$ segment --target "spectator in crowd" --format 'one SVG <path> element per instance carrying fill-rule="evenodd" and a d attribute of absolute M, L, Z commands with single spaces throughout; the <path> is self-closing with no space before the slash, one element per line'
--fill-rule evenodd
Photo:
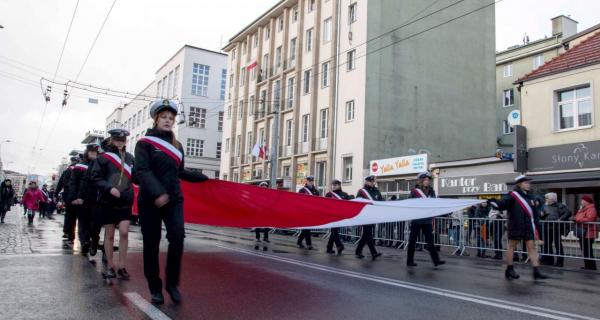
<path fill-rule="evenodd" d="M 577 223 L 576 228 L 576 234 L 579 239 L 581 249 L 585 258 L 584 261 L 584 267 L 581 269 L 590 270 L 597 270 L 596 263 L 594 259 L 593 244 L 597 235 L 598 231 L 595 224 L 593 224 L 597 219 L 597 213 L 592 196 L 586 195 L 582 197 L 580 210 L 575 214 L 574 221 Z"/>
<path fill-rule="evenodd" d="M 463 212 L 464 211 L 460 210 L 454 212 L 450 215 L 451 219 L 450 235 L 449 236 L 452 240 L 452 244 L 459 249 L 460 249 L 460 239 L 462 232 L 461 232 L 463 228 Z M 460 250 L 457 250 L 456 253 L 460 253 Z"/>
<path fill-rule="evenodd" d="M 540 211 L 542 220 L 547 221 L 544 225 L 542 238 L 544 242 L 542 250 L 542 254 L 541 263 L 547 265 L 554 265 L 554 254 L 558 255 L 556 262 L 556 266 L 562 267 L 564 263 L 564 258 L 562 257 L 564 254 L 561 238 L 565 230 L 564 221 L 568 221 L 571 216 L 571 212 L 569 210 L 564 204 L 557 201 L 557 193 L 547 193 L 545 196 L 545 204 L 544 209 Z M 555 252 L 553 249 L 554 245 Z"/>
<path fill-rule="evenodd" d="M 486 258 L 486 240 L 488 231 L 487 224 L 488 219 L 490 210 L 490 206 L 485 202 L 478 207 L 476 211 L 475 216 L 477 218 L 474 222 L 474 231 L 477 238 L 476 243 L 477 249 L 477 257 Z"/>
<path fill-rule="evenodd" d="M 502 244 L 502 240 L 504 232 L 504 224 L 506 217 L 501 211 L 492 208 L 489 213 L 490 222 L 489 227 L 490 236 L 493 242 L 494 254 L 493 259 L 498 260 L 502 260 L 502 251 L 503 247 Z"/>
<path fill-rule="evenodd" d="M 14 203 L 15 196 L 15 192 L 12 186 L 12 181 L 9 179 L 5 179 L 0 185 L 0 223 L 4 223 L 5 216 L 6 214 Z"/>

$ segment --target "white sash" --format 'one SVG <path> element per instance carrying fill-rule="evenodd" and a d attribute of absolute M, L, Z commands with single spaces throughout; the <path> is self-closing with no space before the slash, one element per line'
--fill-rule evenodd
<path fill-rule="evenodd" d="M 374 201 L 370 194 L 369 193 L 366 189 L 363 188 L 359 190 L 366 195 L 368 200 Z"/>
<path fill-rule="evenodd" d="M 338 194 L 332 191 L 330 192 L 336 199 L 340 200 L 343 200 Z"/>
<path fill-rule="evenodd" d="M 163 140 L 157 137 L 151 136 L 144 136 L 139 140 L 149 143 L 158 148 L 164 152 L 176 161 L 178 165 L 182 162 L 183 158 L 183 154 L 174 146 L 170 143 Z"/>
<path fill-rule="evenodd" d="M 102 154 L 104 156 L 119 169 L 123 169 L 124 173 L 125 172 L 129 179 L 131 179 L 132 169 L 127 163 L 121 163 L 121 158 L 117 155 L 113 153 L 109 152 L 106 152 Z"/>
<path fill-rule="evenodd" d="M 429 197 L 425 195 L 425 194 L 421 189 L 417 188 L 414 189 L 417 194 L 418 194 L 419 198 L 429 198 Z"/>
<path fill-rule="evenodd" d="M 534 235 L 535 239 L 539 239 L 539 234 L 535 225 L 534 217 L 534 213 L 533 210 L 529 204 L 518 192 L 512 191 L 510 193 L 513 197 L 526 213 L 529 217 L 531 222 L 532 228 Z"/>
<path fill-rule="evenodd" d="M 312 191 L 306 187 L 303 187 L 303 188 L 306 192 L 308 195 L 313 195 Z"/>

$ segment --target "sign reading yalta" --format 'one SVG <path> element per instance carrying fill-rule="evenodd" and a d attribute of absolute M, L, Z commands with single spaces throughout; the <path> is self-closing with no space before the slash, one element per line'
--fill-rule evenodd
<path fill-rule="evenodd" d="M 407 156 L 403 157 L 375 160 L 370 162 L 370 174 L 377 176 L 385 176 L 398 175 L 413 174 L 426 171 L 428 166 L 428 154 L 421 154 L 419 155 Z"/>

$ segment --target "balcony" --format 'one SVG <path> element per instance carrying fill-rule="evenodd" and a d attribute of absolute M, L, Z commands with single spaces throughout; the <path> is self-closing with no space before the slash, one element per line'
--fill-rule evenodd
<path fill-rule="evenodd" d="M 280 157 L 291 157 L 293 154 L 293 149 L 291 145 L 285 145 L 280 147 L 279 154 Z"/>
<path fill-rule="evenodd" d="M 328 139 L 326 136 L 325 138 L 321 138 L 313 139 L 314 149 L 314 151 L 326 151 L 328 148 Z"/>
<path fill-rule="evenodd" d="M 231 157 L 231 161 L 230 162 L 231 166 L 239 166 L 240 162 L 240 157 L 238 156 L 236 157 Z"/>
<path fill-rule="evenodd" d="M 310 148 L 308 140 L 307 142 L 301 142 L 297 144 L 297 150 L 299 154 L 305 154 L 309 152 L 310 152 Z"/>

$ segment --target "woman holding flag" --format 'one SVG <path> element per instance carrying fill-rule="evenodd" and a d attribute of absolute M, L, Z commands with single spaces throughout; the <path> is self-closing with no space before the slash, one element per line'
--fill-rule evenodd
<path fill-rule="evenodd" d="M 103 275 L 107 281 L 118 276 L 123 279 L 129 279 L 129 275 L 126 269 L 126 263 L 128 244 L 128 234 L 134 197 L 132 181 L 133 156 L 124 150 L 129 132 L 124 129 L 113 129 L 108 131 L 110 136 L 104 144 L 107 148 L 93 163 L 90 174 L 91 179 L 98 189 L 97 218 L 99 223 L 105 227 L 104 245 L 105 255 L 107 259 L 107 269 Z M 118 225 L 119 231 L 119 264 L 116 272 L 113 257 L 113 247 L 115 230 Z"/>
<path fill-rule="evenodd" d="M 164 303 L 164 297 L 162 293 L 162 281 L 159 276 L 159 247 L 161 236 L 161 227 L 163 220 L 167 231 L 168 247 L 166 274 L 166 289 L 174 303 L 180 303 L 182 298 L 178 289 L 185 232 L 184 228 L 183 195 L 180 184 L 180 180 L 192 182 L 202 182 L 208 180 L 207 176 L 184 168 L 183 148 L 173 133 L 173 128 L 178 110 L 176 102 L 171 100 L 158 100 L 150 106 L 150 115 L 154 120 L 154 126 L 146 132 L 145 136 L 139 140 L 135 147 L 136 167 L 136 180 L 139 184 L 138 204 L 140 221 L 143 238 L 143 249 L 144 273 L 149 285 L 152 303 L 159 304 Z"/>
<path fill-rule="evenodd" d="M 500 201 L 490 200 L 491 205 L 501 211 L 507 210 L 508 214 L 508 221 L 507 225 L 508 229 L 507 268 L 505 272 L 505 276 L 507 280 L 516 279 L 520 277 L 513 268 L 513 254 L 516 247 L 521 241 L 525 241 L 527 249 L 534 271 L 533 275 L 535 280 L 548 278 L 539 272 L 539 260 L 534 241 L 540 239 L 539 214 L 535 205 L 533 196 L 531 193 L 531 178 L 521 175 L 515 178 L 515 185 L 514 190 L 505 195 Z"/>

